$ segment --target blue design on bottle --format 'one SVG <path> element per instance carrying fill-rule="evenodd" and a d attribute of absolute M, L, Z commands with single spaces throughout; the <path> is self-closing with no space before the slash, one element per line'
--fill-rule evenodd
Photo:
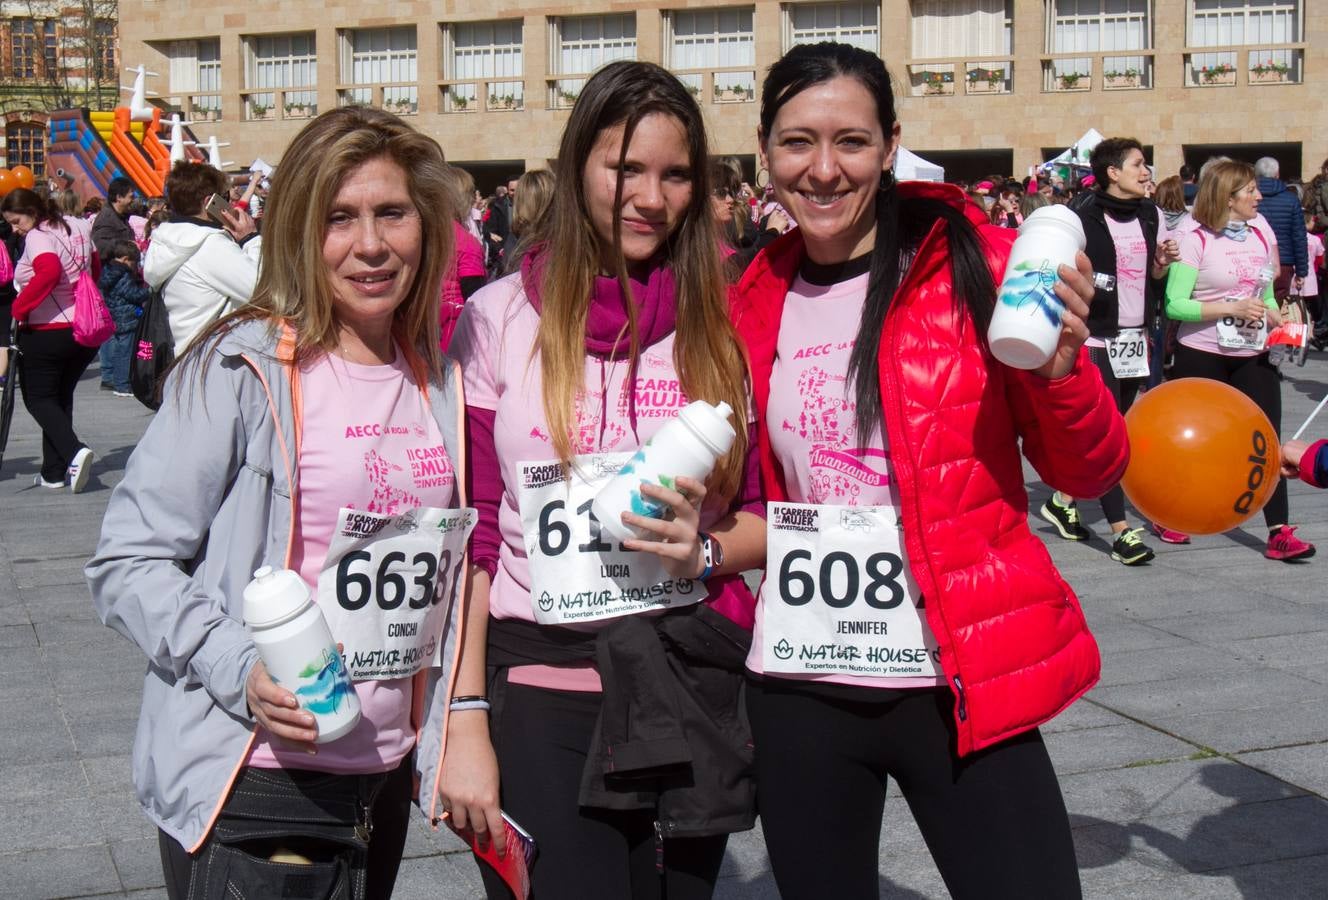
<path fill-rule="evenodd" d="M 322 659 L 309 664 L 300 674 L 301 679 L 313 678 L 312 682 L 296 688 L 295 693 L 304 708 L 315 714 L 330 714 L 339 711 L 352 689 L 340 655 L 333 647 L 323 650 Z"/>
<path fill-rule="evenodd" d="M 1052 324 L 1059 326 L 1064 306 L 1053 290 L 1057 277 L 1055 267 L 1050 260 L 1035 261 L 1027 260 L 1012 267 L 1016 275 L 1008 276 L 1002 285 L 999 297 L 1000 302 L 1017 310 L 1026 311 L 1030 317 L 1035 317 L 1040 310 Z"/>

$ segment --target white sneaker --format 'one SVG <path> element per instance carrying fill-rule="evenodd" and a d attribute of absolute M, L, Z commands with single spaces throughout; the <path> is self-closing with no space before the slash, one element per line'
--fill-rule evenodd
<path fill-rule="evenodd" d="M 91 464 L 95 453 L 89 448 L 85 447 L 78 451 L 68 468 L 68 479 L 69 487 L 72 493 L 79 493 L 84 489 L 91 474 Z"/>
<path fill-rule="evenodd" d="M 46 481 L 40 474 L 34 475 L 34 486 L 49 489 L 61 489 L 65 487 L 65 482 L 60 482 Z"/>

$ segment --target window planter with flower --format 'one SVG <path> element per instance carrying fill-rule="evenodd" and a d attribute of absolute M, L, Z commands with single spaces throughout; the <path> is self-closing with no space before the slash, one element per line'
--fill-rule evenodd
<path fill-rule="evenodd" d="M 1109 70 L 1104 72 L 1104 87 L 1109 90 L 1120 89 L 1134 89 L 1142 86 L 1141 72 L 1136 68 L 1127 68 L 1123 70 Z"/>
<path fill-rule="evenodd" d="M 517 98 L 512 94 L 489 94 L 487 108 L 490 110 L 513 110 L 518 108 Z"/>
<path fill-rule="evenodd" d="M 1270 59 L 1250 66 L 1250 83 L 1284 83 L 1289 81 L 1291 68 L 1289 64 L 1278 62 Z"/>
<path fill-rule="evenodd" d="M 1223 62 L 1212 66 L 1205 66 L 1200 69 L 1199 74 L 1201 82 L 1207 86 L 1235 85 L 1235 67 L 1230 63 Z"/>
<path fill-rule="evenodd" d="M 1059 75 L 1057 79 L 1057 85 L 1059 90 L 1064 91 L 1081 91 L 1088 90 L 1090 86 L 1090 80 L 1088 75 L 1084 73 L 1074 72 L 1070 72 Z"/>
<path fill-rule="evenodd" d="M 417 104 L 408 98 L 401 98 L 397 99 L 384 99 L 383 106 L 384 111 L 400 116 L 413 115 L 417 113 L 418 109 Z"/>
<path fill-rule="evenodd" d="M 577 92 L 565 89 L 558 89 L 556 95 L 556 102 L 557 108 L 570 109 L 575 103 L 579 95 L 579 91 Z"/>
<path fill-rule="evenodd" d="M 735 84 L 722 87 L 717 86 L 715 90 L 715 102 L 745 102 L 754 99 L 754 87 L 750 87 L 740 84 Z"/>
<path fill-rule="evenodd" d="M 261 103 L 251 101 L 249 104 L 249 120 L 266 120 L 274 118 L 274 111 L 272 107 Z"/>
<path fill-rule="evenodd" d="M 310 106 L 304 103 L 296 102 L 286 102 L 283 107 L 283 118 L 290 119 L 297 119 L 310 118 L 313 114 Z"/>
<path fill-rule="evenodd" d="M 993 69 L 974 68 L 968 71 L 966 76 L 968 93 L 1002 93 L 1005 89 L 1005 72 L 1003 68 Z"/>
<path fill-rule="evenodd" d="M 922 73 L 922 83 L 925 95 L 954 95 L 954 77 L 953 72 L 935 72 L 930 71 Z"/>
<path fill-rule="evenodd" d="M 470 103 L 470 98 L 460 94 L 455 91 L 450 91 L 448 95 L 451 111 L 458 112 L 463 112 L 468 110 Z"/>

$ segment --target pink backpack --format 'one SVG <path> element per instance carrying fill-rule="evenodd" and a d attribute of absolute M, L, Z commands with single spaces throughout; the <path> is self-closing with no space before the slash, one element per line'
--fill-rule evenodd
<path fill-rule="evenodd" d="M 70 255 L 81 268 L 74 285 L 74 315 L 72 325 L 73 337 L 76 343 L 86 347 L 99 347 L 115 333 L 115 325 L 101 292 L 90 271 L 90 260 L 86 258 L 80 259 L 73 252 L 72 245 L 68 245 Z"/>
<path fill-rule="evenodd" d="M 12 282 L 14 278 L 15 272 L 14 266 L 7 249 L 3 242 L 0 242 L 0 283 Z"/>

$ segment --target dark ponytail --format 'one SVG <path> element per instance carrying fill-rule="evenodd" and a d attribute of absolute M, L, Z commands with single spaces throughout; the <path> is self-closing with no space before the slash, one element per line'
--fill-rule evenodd
<path fill-rule="evenodd" d="M 967 311 L 983 340 L 994 308 L 996 289 L 977 231 L 963 211 L 942 200 L 927 198 L 900 199 L 892 174 L 884 172 L 875 205 L 876 229 L 867 292 L 854 347 L 850 355 L 848 376 L 855 386 L 857 440 L 863 446 L 882 422 L 878 367 L 882 330 L 887 313 L 911 258 L 937 221 L 943 222 L 949 251 L 955 309 Z M 762 141 L 769 138 L 778 110 L 793 97 L 811 87 L 841 76 L 857 79 L 875 99 L 883 135 L 892 135 L 896 121 L 890 77 L 880 57 L 849 45 L 828 42 L 794 47 L 771 67 L 763 84 L 760 118 Z"/>
<path fill-rule="evenodd" d="M 68 224 L 64 220 L 62 210 L 57 202 L 45 198 L 31 189 L 17 188 L 10 191 L 0 202 L 0 213 L 11 213 L 31 216 L 38 225 L 44 224 L 50 227 L 58 227 L 71 234 Z"/>

